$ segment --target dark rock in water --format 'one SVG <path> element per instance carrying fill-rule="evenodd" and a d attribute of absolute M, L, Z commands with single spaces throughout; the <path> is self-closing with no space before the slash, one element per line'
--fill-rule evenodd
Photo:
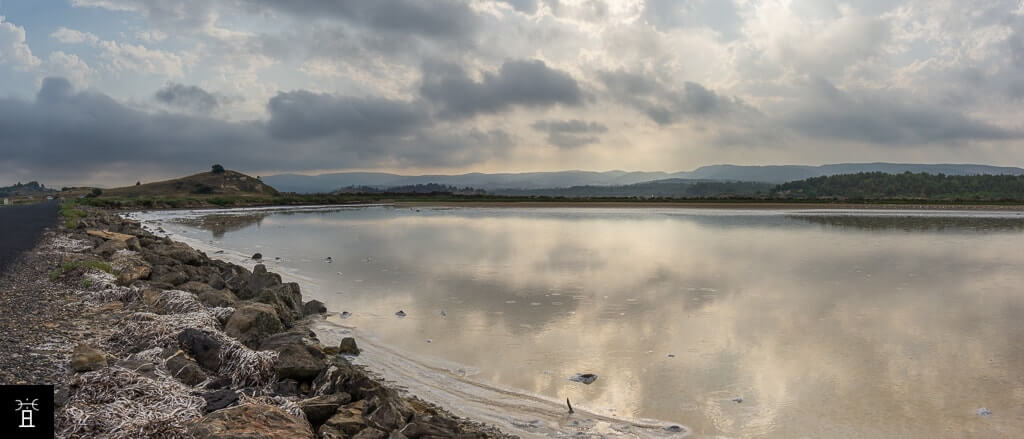
<path fill-rule="evenodd" d="M 186 385 L 193 386 L 205 381 L 207 377 L 205 373 L 199 365 L 185 356 L 184 353 L 180 352 L 167 360 L 165 364 L 171 375 Z"/>
<path fill-rule="evenodd" d="M 415 420 L 411 422 L 401 429 L 399 432 L 409 438 L 432 437 L 456 437 L 459 429 L 458 426 L 453 420 L 427 415 L 422 417 L 417 416 Z"/>
<path fill-rule="evenodd" d="M 407 314 L 402 310 L 400 310 L 396 312 L 395 315 L 399 317 L 405 317 Z"/>
<path fill-rule="evenodd" d="M 386 431 L 390 431 L 401 428 L 413 417 L 413 409 L 403 400 L 396 395 L 392 395 L 384 397 L 378 395 L 371 398 L 367 403 L 363 411 L 365 417 L 368 424 L 375 427 Z"/>
<path fill-rule="evenodd" d="M 342 318 L 348 318 L 352 315 L 351 313 L 347 311 L 342 311 L 339 316 Z"/>
<path fill-rule="evenodd" d="M 190 436 L 200 439 L 229 438 L 294 438 L 299 439 L 306 438 L 310 439 L 314 437 L 313 433 L 305 422 L 276 407 L 264 404 L 247 404 L 226 408 L 206 415 L 196 423 L 189 426 L 188 432 Z"/>
<path fill-rule="evenodd" d="M 983 407 L 984 408 L 980 408 L 976 411 L 977 415 L 982 416 L 989 416 L 993 414 L 993 412 L 988 409 Z"/>
<path fill-rule="evenodd" d="M 289 378 L 278 381 L 274 386 L 273 390 L 275 394 L 280 395 L 290 396 L 299 394 L 299 382 L 293 379 Z"/>
<path fill-rule="evenodd" d="M 217 254 L 223 254 L 224 252 L 224 250 L 218 250 L 213 253 Z"/>
<path fill-rule="evenodd" d="M 665 430 L 669 432 L 676 433 L 681 433 L 686 432 L 686 429 L 678 425 L 671 425 L 673 426 L 669 426 L 665 427 Z"/>
<path fill-rule="evenodd" d="M 351 402 L 351 396 L 343 392 L 318 396 L 297 402 L 299 406 L 302 409 L 310 423 L 315 427 L 317 427 L 325 422 L 338 411 L 338 408 Z"/>
<path fill-rule="evenodd" d="M 262 254 L 257 252 L 252 255 L 251 259 L 256 260 L 262 260 L 263 257 Z"/>
<path fill-rule="evenodd" d="M 342 354 L 358 356 L 360 353 L 360 349 L 359 349 L 355 340 L 353 337 L 346 337 L 341 340 L 339 347 L 339 353 Z"/>
<path fill-rule="evenodd" d="M 220 366 L 221 343 L 209 335 L 195 328 L 188 328 L 181 332 L 177 338 L 180 347 L 184 351 L 194 358 L 195 358 L 198 364 L 211 371 L 217 371 Z"/>
<path fill-rule="evenodd" d="M 237 307 L 225 326 L 225 332 L 251 348 L 256 346 L 262 340 L 268 336 L 282 331 L 284 327 L 273 306 L 260 303 L 244 303 Z"/>
<path fill-rule="evenodd" d="M 107 366 L 107 358 L 104 352 L 87 344 L 83 343 L 76 346 L 73 351 L 71 359 L 71 367 L 74 372 L 85 372 L 97 370 L 103 367 Z"/>
<path fill-rule="evenodd" d="M 743 402 L 743 398 L 741 397 L 734 397 L 736 398 L 732 398 L 731 401 L 737 403 L 741 403 Z"/>
<path fill-rule="evenodd" d="M 306 316 L 316 314 L 326 314 L 327 310 L 326 306 L 321 302 L 317 300 L 310 300 L 303 305 L 303 314 Z"/>
<path fill-rule="evenodd" d="M 239 395 L 235 391 L 228 389 L 223 389 L 205 393 L 201 397 L 206 401 L 206 405 L 204 409 L 204 414 L 206 414 L 235 405 L 239 399 Z"/>
<path fill-rule="evenodd" d="M 568 380 L 582 383 L 588 385 L 594 382 L 598 377 L 597 375 L 590 373 L 583 373 L 581 374 L 576 374 L 568 378 L 570 379 Z"/>

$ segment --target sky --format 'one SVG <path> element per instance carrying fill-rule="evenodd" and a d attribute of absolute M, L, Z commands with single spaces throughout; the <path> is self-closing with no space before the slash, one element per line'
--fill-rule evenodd
<path fill-rule="evenodd" d="M 304 0 L 0 0 L 0 186 L 34 179 L 49 185 L 122 185 L 199 172 L 216 163 L 254 175 L 362 170 L 404 173 L 523 172 L 575 169 L 602 170 L 682 171 L 710 164 L 813 164 L 874 161 L 1024 166 L 1024 0 L 466 0 Z"/>

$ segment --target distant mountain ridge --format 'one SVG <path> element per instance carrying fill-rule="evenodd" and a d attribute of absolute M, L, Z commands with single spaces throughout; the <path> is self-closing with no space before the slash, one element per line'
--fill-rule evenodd
<path fill-rule="evenodd" d="M 10 186 L 0 187 L 0 197 L 15 196 L 26 196 L 50 194 L 57 191 L 53 189 L 47 188 L 42 184 L 35 181 L 30 182 L 25 184 L 19 183 Z"/>
<path fill-rule="evenodd" d="M 599 172 L 578 170 L 550 172 L 440 175 L 428 175 L 408 176 L 388 173 L 358 172 L 335 173 L 312 176 L 293 174 L 282 174 L 262 177 L 263 182 L 283 192 L 313 193 L 334 191 L 344 187 L 363 186 L 383 188 L 431 183 L 488 190 L 564 188 L 576 186 L 606 186 L 627 185 L 666 179 L 679 179 L 781 183 L 815 177 L 866 172 L 901 173 L 905 172 L 956 175 L 1002 174 L 1007 175 L 1024 175 L 1024 169 L 1016 167 L 1003 167 L 973 164 L 909 164 L 877 162 L 873 163 L 845 163 L 816 166 L 796 165 L 776 165 L 758 166 L 736 165 L 716 165 L 704 166 L 691 171 L 670 173 L 666 172 L 612 171 Z"/>

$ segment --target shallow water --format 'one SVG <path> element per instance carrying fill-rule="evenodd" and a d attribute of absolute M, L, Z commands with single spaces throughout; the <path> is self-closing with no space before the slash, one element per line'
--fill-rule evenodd
<path fill-rule="evenodd" d="M 168 231 L 241 254 L 262 253 L 270 268 L 289 272 L 309 280 L 303 295 L 324 301 L 331 312 L 350 311 L 350 318 L 331 317 L 402 356 L 446 362 L 454 373 L 502 389 L 517 389 L 555 402 L 570 398 L 574 406 L 617 417 L 658 419 L 686 425 L 697 437 L 1021 437 L 1024 430 L 1024 217 L 1016 213 L 861 211 L 756 211 L 697 209 L 497 208 L 415 209 L 374 207 L 297 212 L 269 211 L 226 224 L 197 227 L 165 221 L 179 212 L 153 214 Z M 589 386 L 567 379 L 582 371 L 599 375 Z"/>

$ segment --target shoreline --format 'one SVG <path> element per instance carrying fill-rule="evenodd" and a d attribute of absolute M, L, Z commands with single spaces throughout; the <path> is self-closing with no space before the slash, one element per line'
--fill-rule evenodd
<path fill-rule="evenodd" d="M 472 420 L 455 417 L 443 409 L 401 392 L 352 363 L 347 346 L 323 346 L 308 328 L 322 319 L 323 306 L 315 301 L 303 302 L 297 285 L 288 283 L 259 265 L 253 270 L 212 259 L 187 245 L 156 236 L 140 228 L 140 224 L 104 210 L 87 208 L 74 230 L 61 226 L 48 230 L 39 244 L 3 275 L 5 291 L 24 292 L 21 315 L 0 312 L 0 317 L 9 322 L 42 321 L 57 334 L 25 339 L 26 346 L 0 344 L 7 370 L 22 371 L 25 359 L 15 352 L 27 348 L 33 358 L 42 357 L 48 366 L 39 371 L 1 377 L 4 384 L 47 383 L 56 385 L 56 437 L 219 437 L 237 435 L 257 437 L 306 437 L 417 438 L 423 436 L 457 436 L 470 438 L 511 437 L 494 428 Z M 32 292 L 49 285 L 46 295 Z"/>

